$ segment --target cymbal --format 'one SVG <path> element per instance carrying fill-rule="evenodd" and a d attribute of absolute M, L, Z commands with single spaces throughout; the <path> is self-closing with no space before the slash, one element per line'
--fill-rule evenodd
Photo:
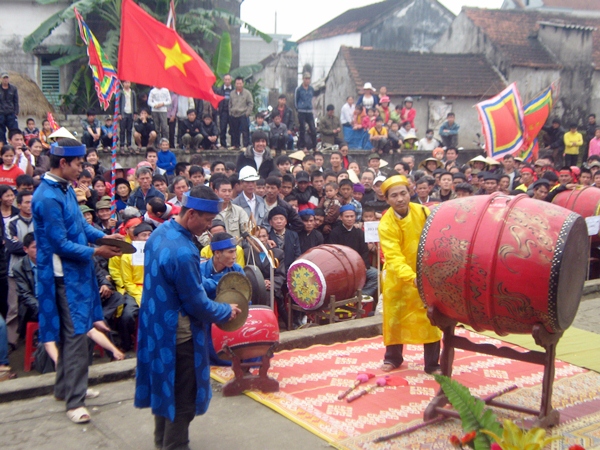
<path fill-rule="evenodd" d="M 95 245 L 105 245 L 117 247 L 120 249 L 123 254 L 132 254 L 136 252 L 136 248 L 131 244 L 123 240 L 116 239 L 110 238 L 103 238 L 96 240 Z"/>
<path fill-rule="evenodd" d="M 221 291 L 214 300 L 219 303 L 237 304 L 241 311 L 234 319 L 224 323 L 216 324 L 222 330 L 230 332 L 241 328 L 245 323 L 248 317 L 249 305 L 249 299 L 247 298 L 237 290 L 230 289 Z"/>
<path fill-rule="evenodd" d="M 244 271 L 248 280 L 252 287 L 252 294 L 250 298 L 253 305 L 269 305 L 269 296 L 266 290 L 264 278 L 261 271 L 256 266 L 252 265 L 247 265 L 244 267 Z"/>
<path fill-rule="evenodd" d="M 226 290 L 235 290 L 239 292 L 249 301 L 251 301 L 253 292 L 251 284 L 247 277 L 243 274 L 238 272 L 229 272 L 222 277 L 219 281 L 217 286 L 216 293 L 217 295 L 222 292 Z"/>

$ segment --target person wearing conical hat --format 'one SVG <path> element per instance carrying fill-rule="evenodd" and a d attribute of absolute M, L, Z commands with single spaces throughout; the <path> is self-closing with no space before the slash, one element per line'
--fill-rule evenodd
<path fill-rule="evenodd" d="M 404 175 L 396 175 L 386 179 L 380 187 L 390 208 L 383 215 L 378 229 L 381 246 L 385 259 L 383 282 L 383 337 L 386 348 L 382 370 L 388 372 L 399 368 L 403 362 L 403 345 L 408 344 L 424 344 L 424 369 L 427 374 L 439 373 L 439 362 L 441 331 L 430 323 L 416 285 L 417 248 L 429 211 L 425 206 L 410 202 L 409 182 Z"/>

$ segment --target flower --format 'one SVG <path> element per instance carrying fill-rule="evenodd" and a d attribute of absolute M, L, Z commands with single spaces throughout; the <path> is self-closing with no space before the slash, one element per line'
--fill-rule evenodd
<path fill-rule="evenodd" d="M 585 448 L 579 445 L 574 445 L 570 446 L 568 450 L 585 450 Z"/>
<path fill-rule="evenodd" d="M 467 444 L 475 439 L 477 432 L 475 431 L 471 431 L 463 436 L 460 441 L 463 445 Z"/>
<path fill-rule="evenodd" d="M 451 444 L 455 447 L 457 447 L 462 448 L 461 441 L 456 435 L 451 435 L 450 440 Z"/>
<path fill-rule="evenodd" d="M 501 446 L 497 443 L 492 443 L 490 449 L 491 450 L 502 450 Z"/>

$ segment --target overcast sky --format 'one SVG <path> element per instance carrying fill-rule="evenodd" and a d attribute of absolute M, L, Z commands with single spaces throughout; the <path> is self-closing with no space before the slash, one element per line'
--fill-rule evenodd
<path fill-rule="evenodd" d="M 292 40 L 297 40 L 323 24 L 347 10 L 375 3 L 381 0 L 251 0 L 244 0 L 241 7 L 241 19 L 247 22 L 262 31 L 273 34 L 275 25 L 275 15 L 277 11 L 277 34 L 292 34 Z M 471 6 L 493 8 L 499 8 L 504 0 L 440 0 L 440 2 L 457 15 L 463 6 Z"/>

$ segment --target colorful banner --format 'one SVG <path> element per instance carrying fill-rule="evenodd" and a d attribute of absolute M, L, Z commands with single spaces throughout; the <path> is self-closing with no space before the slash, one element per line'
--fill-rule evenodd
<path fill-rule="evenodd" d="M 487 154 L 492 158 L 498 160 L 508 154 L 513 154 L 523 146 L 524 136 L 524 113 L 520 95 L 514 82 L 503 91 L 494 97 L 479 103 L 476 105 L 479 115 L 479 119 L 482 124 L 486 145 Z"/>
<path fill-rule="evenodd" d="M 523 146 L 526 150 L 522 152 L 524 160 L 527 158 L 537 159 L 538 155 L 538 151 L 537 136 L 545 124 L 549 116 L 553 106 L 553 88 L 551 86 L 530 102 L 524 108 L 524 141 Z"/>
<path fill-rule="evenodd" d="M 118 89 L 119 82 L 115 70 L 102 50 L 97 40 L 87 25 L 78 11 L 74 8 L 74 12 L 78 22 L 81 37 L 87 46 L 87 51 L 89 59 L 89 65 L 92 71 L 99 102 L 103 110 L 107 110 L 110 104 L 111 99 Z"/>

